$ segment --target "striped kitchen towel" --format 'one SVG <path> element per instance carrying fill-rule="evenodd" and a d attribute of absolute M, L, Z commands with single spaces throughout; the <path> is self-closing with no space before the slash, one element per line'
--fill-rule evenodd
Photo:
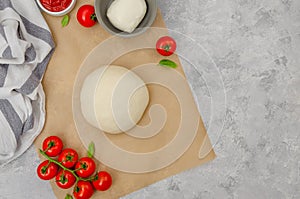
<path fill-rule="evenodd" d="M 41 82 L 48 63 L 54 48 L 54 43 L 48 27 L 36 4 L 35 0 L 0 0 L 0 166 L 5 164 L 19 156 L 26 151 L 33 142 L 36 137 L 41 131 L 43 127 L 45 119 L 45 97 Z"/>

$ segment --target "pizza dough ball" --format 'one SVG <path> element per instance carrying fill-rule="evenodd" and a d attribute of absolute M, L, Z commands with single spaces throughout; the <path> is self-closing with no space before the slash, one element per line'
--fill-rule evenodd
<path fill-rule="evenodd" d="M 130 33 L 134 31 L 143 19 L 147 11 L 147 5 L 145 1 L 146 0 L 114 0 L 108 9 L 107 14 L 107 16 L 109 20 L 112 24 L 114 26 L 120 30 Z"/>
<path fill-rule="evenodd" d="M 117 66 L 102 66 L 87 76 L 83 84 L 80 97 L 83 116 L 91 125 L 108 133 L 115 134 L 127 131 L 135 126 L 141 118 L 149 102 L 149 95 L 148 90 L 144 82 L 133 72 L 123 67 Z"/>

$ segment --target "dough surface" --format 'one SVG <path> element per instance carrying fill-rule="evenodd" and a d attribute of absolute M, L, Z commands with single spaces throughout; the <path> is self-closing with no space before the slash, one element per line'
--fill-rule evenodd
<path fill-rule="evenodd" d="M 149 102 L 149 95 L 148 90 L 144 82 L 133 72 L 123 67 L 117 66 L 102 66 L 86 77 L 81 92 L 81 104 L 82 112 L 86 120 L 92 125 L 108 133 L 115 134 L 124 132 L 134 127 L 141 118 Z"/>
<path fill-rule="evenodd" d="M 147 11 L 147 5 L 145 1 L 146 0 L 115 0 L 109 7 L 107 12 L 107 16 L 109 20 L 113 25 L 114 26 L 120 30 L 130 33 L 134 31 L 143 19 Z"/>

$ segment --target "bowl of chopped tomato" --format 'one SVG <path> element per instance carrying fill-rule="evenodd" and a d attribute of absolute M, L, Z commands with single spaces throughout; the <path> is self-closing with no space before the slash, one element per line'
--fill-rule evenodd
<path fill-rule="evenodd" d="M 54 16 L 62 16 L 70 12 L 74 7 L 76 3 L 76 0 L 36 0 L 37 2 L 37 3 L 41 9 L 42 10 L 48 14 Z"/>

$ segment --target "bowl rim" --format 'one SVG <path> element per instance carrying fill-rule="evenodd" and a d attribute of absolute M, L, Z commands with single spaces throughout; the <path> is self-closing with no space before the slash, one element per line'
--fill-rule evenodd
<path fill-rule="evenodd" d="M 53 16 L 62 16 L 70 12 L 75 6 L 77 0 L 71 0 L 71 2 L 69 6 L 65 9 L 61 11 L 57 12 L 53 12 L 48 10 L 42 5 L 41 0 L 36 0 L 37 3 L 42 10 L 46 13 Z"/>
<path fill-rule="evenodd" d="M 150 0 L 154 2 L 155 8 L 151 15 L 149 23 L 150 25 L 143 27 L 137 28 L 131 33 L 123 32 L 117 33 L 113 31 L 109 28 L 107 27 L 102 18 L 100 14 L 100 12 L 96 5 L 98 1 L 102 1 L 100 0 L 95 0 L 94 2 L 95 12 L 97 19 L 97 20 L 102 27 L 108 32 L 113 35 L 125 38 L 129 38 L 137 36 L 147 31 L 147 29 L 151 27 L 151 26 L 154 22 L 157 15 L 158 9 L 158 1 L 156 0 Z M 112 23 L 109 21 L 108 19 L 109 23 Z"/>

